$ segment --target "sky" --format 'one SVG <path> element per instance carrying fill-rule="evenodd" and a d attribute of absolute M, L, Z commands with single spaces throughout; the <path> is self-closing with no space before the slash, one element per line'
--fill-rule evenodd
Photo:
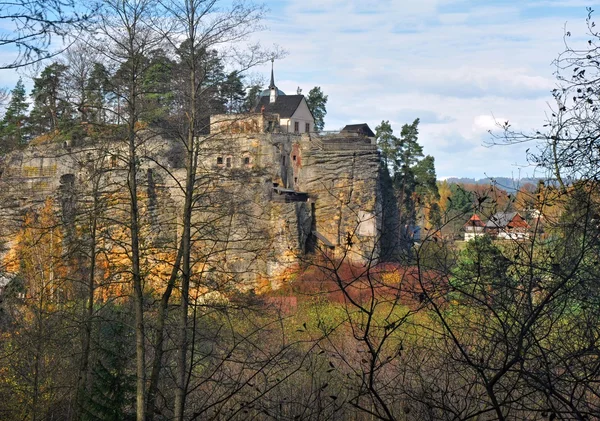
<path fill-rule="evenodd" d="M 536 147 L 532 145 L 487 147 L 492 138 L 487 130 L 495 129 L 495 121 L 509 121 L 513 128 L 529 131 L 544 125 L 551 98 L 550 92 L 556 85 L 553 61 L 564 48 L 565 27 L 573 33 L 573 38 L 585 35 L 586 2 L 565 0 L 401 0 L 271 0 L 266 3 L 270 10 L 266 23 L 269 29 L 255 36 L 266 46 L 276 44 L 287 51 L 287 56 L 275 62 L 276 85 L 285 92 L 293 94 L 299 86 L 306 95 L 313 86 L 320 86 L 328 98 L 325 130 L 336 130 L 347 124 L 367 122 L 373 130 L 383 120 L 389 120 L 397 135 L 403 125 L 420 117 L 420 141 L 426 154 L 434 155 L 438 179 L 454 176 L 480 178 L 502 176 L 518 178 L 543 174 L 527 163 L 525 149 Z M 269 65 L 258 70 L 268 77 Z"/>
<path fill-rule="evenodd" d="M 299 86 L 305 95 L 313 86 L 320 86 L 328 98 L 325 130 L 336 130 L 351 123 L 368 123 L 373 130 L 383 120 L 389 120 L 398 136 L 403 124 L 421 119 L 419 139 L 426 154 L 434 156 L 438 178 L 457 177 L 522 177 L 542 175 L 527 163 L 525 149 L 536 145 L 488 146 L 492 139 L 487 130 L 495 129 L 495 121 L 509 121 L 514 129 L 528 131 L 536 130 L 544 124 L 551 98 L 550 92 L 556 85 L 553 61 L 564 48 L 563 36 L 566 29 L 573 33 L 572 40 L 584 41 L 588 3 L 576 0 L 266 0 L 267 12 L 264 31 L 254 34 L 251 41 L 260 41 L 266 48 L 276 44 L 288 54 L 275 62 L 276 85 L 287 94 L 294 94 Z M 26 69 L 18 71 L 0 71 L 0 86 L 13 87 L 20 75 L 27 81 L 33 71 Z M 252 70 L 250 77 L 261 77 L 268 83 L 270 64 Z M 8 62 L 13 52 L 0 50 L 0 62 Z"/>

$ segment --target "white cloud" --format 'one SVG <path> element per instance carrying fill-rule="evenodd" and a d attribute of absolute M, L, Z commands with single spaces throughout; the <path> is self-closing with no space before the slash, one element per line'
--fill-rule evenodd
<path fill-rule="evenodd" d="M 508 175 L 515 170 L 515 163 L 525 163 L 524 147 L 487 148 L 481 145 L 490 138 L 486 131 L 495 128 L 493 116 L 525 130 L 538 128 L 543 124 L 551 89 L 555 86 L 552 61 L 564 47 L 562 38 L 565 20 L 569 20 L 569 29 L 582 34 L 586 13 L 581 0 L 539 0 L 528 2 L 516 0 L 488 3 L 472 0 L 288 0 L 271 4 L 272 11 L 266 23 L 271 29 L 253 36 L 266 45 L 277 44 L 289 51 L 289 55 L 275 64 L 276 83 L 283 90 L 292 94 L 299 85 L 306 92 L 314 86 L 320 86 L 329 97 L 325 129 L 337 129 L 348 123 L 366 122 L 373 128 L 383 120 L 389 120 L 397 131 L 415 118 L 421 117 L 420 138 L 426 153 L 434 155 L 439 176 L 453 174 L 459 176 Z M 12 88 L 18 79 L 16 72 L 2 72 L 0 84 Z M 268 75 L 271 66 L 266 65 L 255 72 Z"/>
<path fill-rule="evenodd" d="M 490 138 L 486 130 L 495 129 L 494 116 L 503 121 L 509 120 L 513 127 L 528 130 L 538 128 L 543 124 L 551 89 L 555 88 L 552 61 L 564 47 L 562 38 L 565 19 L 558 13 L 567 12 L 580 18 L 569 22 L 574 27 L 584 23 L 585 10 L 567 8 L 557 2 L 542 5 L 513 0 L 486 7 L 476 0 L 449 1 L 426 0 L 417 2 L 394 0 L 364 2 L 340 0 L 291 0 L 270 23 L 271 31 L 260 34 L 262 40 L 277 43 L 289 51 L 289 56 L 275 64 L 277 84 L 285 91 L 294 92 L 298 85 L 306 91 L 317 84 L 329 97 L 326 129 L 335 129 L 352 122 L 366 122 L 374 128 L 382 120 L 389 120 L 397 131 L 416 117 L 421 117 L 420 138 L 426 153 L 434 155 L 439 175 L 457 174 L 466 176 L 509 175 L 517 168 L 516 164 L 526 164 L 525 147 L 483 147 Z"/>
<path fill-rule="evenodd" d="M 480 115 L 475 117 L 473 123 L 472 128 L 472 132 L 480 134 L 492 130 L 496 130 L 499 124 L 502 124 L 508 120 L 500 118 L 496 118 L 491 115 Z"/>

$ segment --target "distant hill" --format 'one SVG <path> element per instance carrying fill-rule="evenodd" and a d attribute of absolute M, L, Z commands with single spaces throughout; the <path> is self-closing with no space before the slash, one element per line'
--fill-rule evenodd
<path fill-rule="evenodd" d="M 446 179 L 447 182 L 453 184 L 497 184 L 501 188 L 509 192 L 513 192 L 518 191 L 519 187 L 529 183 L 535 185 L 543 178 L 526 178 L 516 179 L 505 177 L 493 177 L 480 179 L 451 177 L 451 178 Z"/>

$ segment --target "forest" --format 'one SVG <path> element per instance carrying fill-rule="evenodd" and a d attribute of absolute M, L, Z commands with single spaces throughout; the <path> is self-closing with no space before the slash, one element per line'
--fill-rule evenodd
<path fill-rule="evenodd" d="M 88 190 L 78 203 L 69 203 L 62 191 L 13 222 L 0 215 L 0 223 L 19 224 L 16 239 L 0 239 L 0 280 L 5 281 L 0 296 L 0 420 L 533 420 L 591 420 L 600 417 L 600 230 L 599 163 L 600 39 L 590 9 L 587 21 L 589 36 L 584 49 L 567 47 L 557 58 L 557 88 L 548 95 L 553 111 L 535 132 L 518 132 L 507 121 L 490 135 L 496 144 L 534 143 L 527 159 L 548 175 L 545 182 L 521 185 L 515 192 L 498 183 L 479 185 L 436 181 L 434 161 L 418 144 L 419 120 L 403 125 L 397 137 L 387 119 L 375 128 L 383 173 L 397 200 L 392 208 L 403 235 L 391 252 L 357 265 L 349 259 L 353 246 L 350 236 L 341 255 L 334 258 L 319 246 L 288 270 L 278 289 L 265 280 L 252 288 L 238 288 L 242 281 L 213 259 L 226 246 L 216 239 L 230 228 L 228 221 L 244 213 L 243 206 L 199 171 L 210 114 L 249 112 L 262 88 L 260 81 L 246 81 L 247 71 L 286 52 L 245 43 L 261 27 L 265 9 L 250 3 L 209 0 L 107 0 L 85 12 L 74 2 L 19 0 L 0 10 L 1 17 L 18 16 L 14 37 L 1 40 L 19 47 L 19 57 L 4 68 L 39 65 L 29 96 L 21 80 L 5 97 L 5 110 L 0 126 L 0 171 L 9 154 L 37 145 L 65 144 L 86 147 L 93 156 L 85 162 Z M 143 163 L 154 160 L 150 140 L 167 136 L 177 141 L 177 165 L 185 175 L 177 184 L 182 206 L 173 210 L 175 239 L 151 230 L 156 202 L 145 192 L 151 182 Z M 528 239 L 498 240 L 486 235 L 462 242 L 463 227 L 474 213 L 485 220 L 497 212 L 519 211 L 532 228 Z M 309 92 L 308 103 L 322 126 L 327 98 L 318 86 Z M 259 233 L 249 229 L 243 251 L 259 256 L 265 249 Z M 51 41 L 77 32 L 78 38 L 57 52 Z M 110 185 L 104 181 L 116 161 L 123 176 Z M 414 241 L 407 227 L 421 226 L 420 240 Z M 208 208 L 214 218 L 208 222 L 195 217 Z M 239 173 L 229 185 L 248 183 Z M 107 148 L 118 143 L 118 153 Z"/>

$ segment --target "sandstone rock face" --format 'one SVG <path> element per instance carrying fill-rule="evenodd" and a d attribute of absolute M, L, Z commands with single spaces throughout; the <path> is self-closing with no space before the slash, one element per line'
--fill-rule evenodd
<path fill-rule="evenodd" d="M 332 258 L 346 258 L 363 262 L 377 262 L 382 252 L 382 232 L 386 230 L 384 212 L 387 190 L 383 189 L 379 153 L 369 138 L 348 134 L 324 136 L 301 134 L 263 133 L 230 133 L 200 138 L 201 150 L 198 166 L 194 212 L 194 271 L 208 283 L 230 279 L 239 288 L 254 288 L 260 279 L 277 288 L 294 265 L 316 254 L 325 253 Z M 126 146 L 118 141 L 102 144 L 73 146 L 55 143 L 26 148 L 4 158 L 0 171 L 0 235 L 7 240 L 9 248 L 24 219 L 26 212 L 41 205 L 48 197 L 52 198 L 65 226 L 75 236 L 82 230 L 75 227 L 85 224 L 95 197 L 102 205 L 103 224 L 113 225 L 106 232 L 125 232 L 127 224 Z M 139 145 L 140 171 L 138 175 L 142 211 L 144 243 L 149 252 L 175 249 L 182 232 L 180 227 L 183 198 L 181 183 L 185 178 L 181 144 L 158 137 L 150 137 Z"/>
<path fill-rule="evenodd" d="M 347 255 L 350 259 L 362 261 L 376 261 L 380 253 L 380 234 L 382 223 L 381 215 L 382 193 L 379 180 L 380 160 L 376 146 L 371 144 L 368 138 L 346 136 L 315 137 L 314 141 L 302 142 L 300 146 L 301 159 L 298 164 L 297 187 L 308 192 L 313 203 L 314 221 L 314 233 L 319 241 L 331 249 L 338 259 Z"/>

